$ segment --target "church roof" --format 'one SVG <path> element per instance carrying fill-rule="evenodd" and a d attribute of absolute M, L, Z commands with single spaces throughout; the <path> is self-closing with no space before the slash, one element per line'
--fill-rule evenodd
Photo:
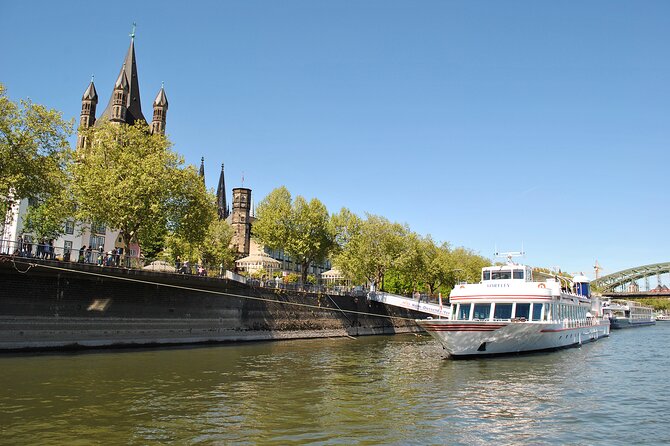
<path fill-rule="evenodd" d="M 167 97 L 165 93 L 164 88 L 162 85 L 161 88 L 159 92 L 154 101 L 153 105 L 156 106 L 168 107 L 168 102 Z"/>
<path fill-rule="evenodd" d="M 119 79 L 125 73 L 128 84 L 126 119 L 127 124 L 132 124 L 138 120 L 146 120 L 142 113 L 138 78 L 134 45 L 134 37 L 132 37 L 130 45 L 121 70 L 119 74 Z M 113 101 L 113 95 L 112 95 L 107 106 L 100 117 L 96 122 L 100 122 L 105 120 L 109 120 L 111 116 Z"/>
<path fill-rule="evenodd" d="M 120 73 L 115 84 L 115 90 L 117 89 L 121 89 L 126 90 L 128 87 L 128 80 L 127 76 L 125 72 L 125 63 L 124 66 L 124 70 L 123 68 Z"/>
<path fill-rule="evenodd" d="M 98 97 L 97 92 L 94 85 L 93 81 L 91 81 L 88 87 L 84 93 L 82 97 L 82 100 L 87 100 L 96 101 L 97 103 Z"/>

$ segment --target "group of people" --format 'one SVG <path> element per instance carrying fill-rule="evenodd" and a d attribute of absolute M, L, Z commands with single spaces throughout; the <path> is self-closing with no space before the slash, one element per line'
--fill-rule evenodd
<path fill-rule="evenodd" d="M 33 245 L 32 240 L 28 237 L 20 236 L 17 243 L 17 248 L 14 254 L 23 257 L 33 257 L 41 259 L 55 260 L 56 256 L 54 244 L 54 239 L 48 240 L 40 239 L 36 246 L 36 251 L 33 255 Z"/>
<path fill-rule="evenodd" d="M 78 261 L 80 263 L 96 264 L 99 266 L 121 266 L 121 256 L 123 252 L 123 248 L 118 247 L 106 252 L 104 250 L 103 246 L 99 246 L 99 248 L 95 250 L 92 246 L 83 245 L 79 250 Z"/>
<path fill-rule="evenodd" d="M 193 271 L 189 261 L 188 260 L 181 262 L 180 256 L 177 256 L 175 260 L 175 269 L 177 273 L 182 274 L 193 274 Z M 195 267 L 196 274 L 199 276 L 207 276 L 207 270 L 201 265 L 196 264 Z"/>

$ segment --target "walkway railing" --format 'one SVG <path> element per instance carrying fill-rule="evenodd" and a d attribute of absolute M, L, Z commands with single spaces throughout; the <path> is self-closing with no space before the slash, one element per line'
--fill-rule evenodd
<path fill-rule="evenodd" d="M 9 240 L 0 240 L 0 254 L 9 255 L 27 259 L 34 259 L 50 262 L 62 262 L 92 265 L 109 268 L 141 269 L 150 264 L 155 260 L 136 256 L 124 256 L 116 250 L 110 251 L 70 249 L 54 246 L 50 243 L 20 242 Z M 203 276 L 214 278 L 227 279 L 257 287 L 268 289 L 350 296 L 357 297 L 364 297 L 368 290 L 361 287 L 346 287 L 330 285 L 294 282 L 286 283 L 283 278 L 265 280 L 252 278 L 224 269 L 222 265 L 205 265 L 201 264 L 157 262 L 161 266 L 152 270 L 158 272 L 191 276 Z"/>

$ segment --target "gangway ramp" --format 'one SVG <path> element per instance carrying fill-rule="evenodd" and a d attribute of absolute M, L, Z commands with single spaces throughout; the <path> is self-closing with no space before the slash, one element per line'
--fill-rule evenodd
<path fill-rule="evenodd" d="M 389 305 L 412 310 L 429 314 L 443 318 L 448 318 L 451 314 L 451 306 L 447 304 L 440 305 L 439 303 L 424 302 L 403 296 L 382 292 L 371 292 L 366 296 L 370 300 L 380 302 Z"/>

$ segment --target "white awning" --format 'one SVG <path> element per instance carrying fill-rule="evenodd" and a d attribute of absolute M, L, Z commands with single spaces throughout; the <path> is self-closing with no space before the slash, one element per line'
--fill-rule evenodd
<path fill-rule="evenodd" d="M 254 254 L 240 259 L 235 262 L 238 268 L 251 268 L 276 269 L 282 266 L 280 262 L 267 255 Z"/>
<path fill-rule="evenodd" d="M 324 279 L 331 280 L 335 280 L 344 279 L 344 277 L 342 273 L 338 270 L 333 268 L 331 270 L 321 273 L 321 278 Z"/>

